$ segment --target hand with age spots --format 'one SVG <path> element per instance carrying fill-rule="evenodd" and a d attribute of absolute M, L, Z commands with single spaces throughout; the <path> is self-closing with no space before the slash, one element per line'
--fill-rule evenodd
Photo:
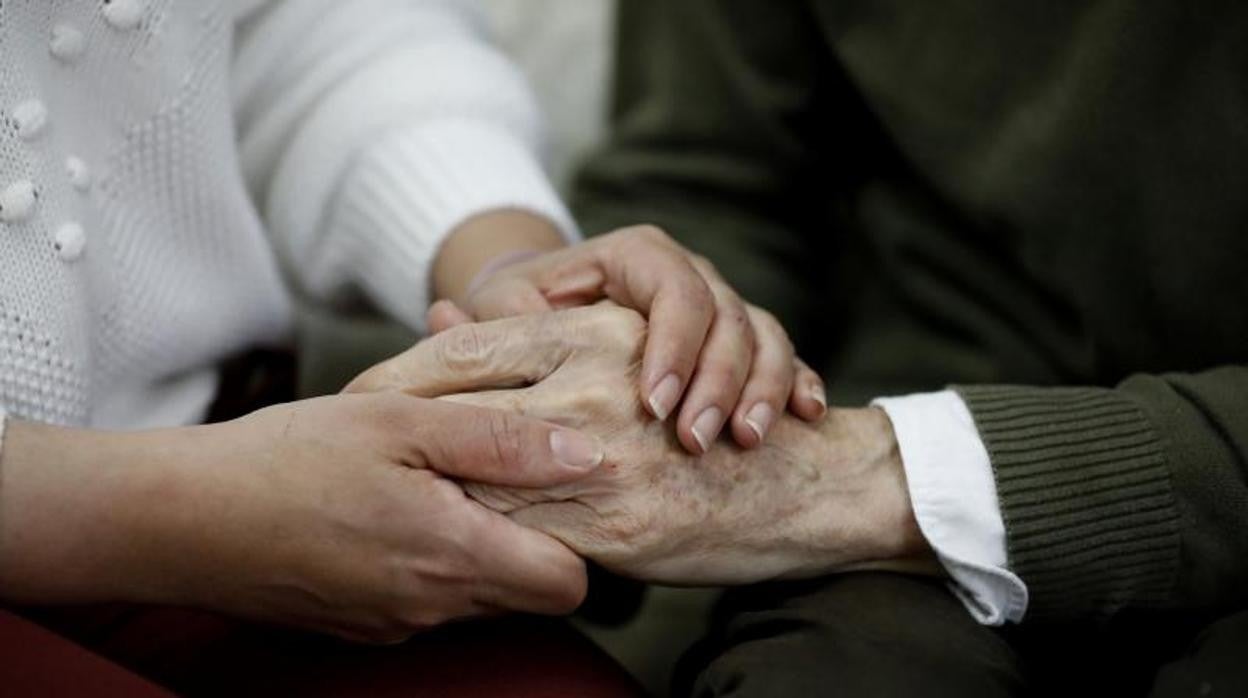
<path fill-rule="evenodd" d="M 577 552 L 618 573 L 655 582 L 690 585 L 747 583 L 766 579 L 811 576 L 849 568 L 936 569 L 912 514 L 892 427 L 879 409 L 835 410 L 817 425 L 787 415 L 779 420 L 767 445 L 747 451 L 721 440 L 700 456 L 688 454 L 668 425 L 651 417 L 634 390 L 646 343 L 646 324 L 639 314 L 609 305 L 457 327 L 364 374 L 356 388 L 402 388 L 414 394 L 509 411 L 572 428 L 600 440 L 605 456 L 603 466 L 579 481 L 542 488 L 463 484 L 470 496 L 520 523 L 557 538 Z"/>

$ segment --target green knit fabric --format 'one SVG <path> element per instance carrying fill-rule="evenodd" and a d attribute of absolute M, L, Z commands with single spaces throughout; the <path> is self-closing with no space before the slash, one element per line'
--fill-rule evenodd
<path fill-rule="evenodd" d="M 1003 517 L 1008 531 L 1009 566 L 1026 581 L 1033 600 L 1028 613 L 1033 620 L 1060 614 L 1109 613 L 1126 606 L 1157 606 L 1163 604 L 1173 589 L 1179 560 L 1179 520 L 1163 446 L 1156 430 L 1139 408 L 1113 391 L 1093 388 L 1047 389 L 1004 386 L 964 386 L 957 389 L 970 408 L 993 465 Z"/>
<path fill-rule="evenodd" d="M 716 263 L 746 297 L 774 311 L 792 332 L 804 357 L 826 373 L 837 403 L 960 385 L 988 447 L 1000 488 L 1011 564 L 1031 590 L 1028 619 L 1061 619 L 1156 605 L 1208 611 L 1248 606 L 1248 99 L 1248 4 L 1237 0 L 1061 3 L 988 0 L 930 3 L 876 0 L 631 0 L 621 3 L 612 137 L 578 177 L 575 206 L 590 233 L 639 222 L 657 223 Z"/>

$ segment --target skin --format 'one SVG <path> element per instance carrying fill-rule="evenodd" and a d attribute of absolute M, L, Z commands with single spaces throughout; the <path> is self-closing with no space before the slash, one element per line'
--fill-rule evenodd
<path fill-rule="evenodd" d="M 892 425 L 879 409 L 835 410 L 816 425 L 789 416 L 780 419 L 766 447 L 747 451 L 721 440 L 700 457 L 684 451 L 665 424 L 653 420 L 630 387 L 642 365 L 647 339 L 645 321 L 635 313 L 608 305 L 556 314 L 457 327 L 443 335 L 454 339 L 435 347 L 421 344 L 361 379 L 364 384 L 404 387 L 415 395 L 451 394 L 449 400 L 507 410 L 592 433 L 605 447 L 605 463 L 591 475 L 575 482 L 546 488 L 466 485 L 470 496 L 515 520 L 559 539 L 579 553 L 619 573 L 649 581 L 680 585 L 722 585 L 814 576 L 852 569 L 886 569 L 935 574 L 940 570 L 914 519 Z"/>
<path fill-rule="evenodd" d="M 595 441 L 553 425 L 499 412 L 390 393 L 336 396 L 276 406 L 221 425 L 130 433 L 104 433 L 13 422 L 6 435 L 0 496 L 0 598 L 22 604 L 139 603 L 209 608 L 236 616 L 334 634 L 350 640 L 389 643 L 447 621 L 508 611 L 563 614 L 578 606 L 586 589 L 583 562 L 557 540 L 520 526 L 466 497 L 456 481 L 460 479 L 543 487 L 582 477 L 601 462 L 601 448 Z"/>
<path fill-rule="evenodd" d="M 433 268 L 433 289 L 437 298 L 447 299 L 466 306 L 469 288 L 479 272 L 495 258 L 517 252 L 550 253 L 566 247 L 567 243 L 555 226 L 544 218 L 517 210 L 499 210 L 475 216 L 461 224 L 445 241 L 436 256 Z"/>
<path fill-rule="evenodd" d="M 460 324 L 588 305 L 605 299 L 640 312 L 649 320 L 649 330 L 637 382 L 645 410 L 662 421 L 674 414 L 680 443 L 691 453 L 702 454 L 726 427 L 743 448 L 758 448 L 786 408 L 803 419 L 818 420 L 826 410 L 826 398 L 821 378 L 797 359 L 787 334 L 772 315 L 743 301 L 721 277 L 709 261 L 686 250 L 653 225 L 627 228 L 564 249 L 559 234 L 547 221 L 519 211 L 501 211 L 477 217 L 462 225 L 440 250 L 435 269 L 435 291 L 444 301 L 430 309 L 429 326 L 435 333 Z M 479 276 L 495 260 L 527 251 L 538 254 Z"/>
<path fill-rule="evenodd" d="M 461 481 L 538 491 L 584 477 L 603 461 L 599 440 L 524 416 L 387 390 L 412 382 L 391 361 L 353 382 L 351 394 L 280 405 L 222 425 L 123 433 L 67 429 L 11 420 L 0 459 L 0 600 L 24 604 L 144 603 L 194 607 L 371 642 L 394 642 L 442 622 L 507 611 L 559 614 L 575 609 L 586 591 L 583 561 L 557 539 L 520 525 L 465 495 Z M 740 396 L 760 395 L 745 375 L 784 387 L 764 399 L 813 418 L 822 413 L 821 384 L 804 377 L 780 328 L 759 310 L 741 306 L 708 266 L 652 230 L 644 229 L 547 255 L 483 283 L 480 297 L 460 298 L 472 311 L 488 314 L 506 279 L 535 284 L 558 305 L 592 302 L 603 295 L 646 309 L 651 320 L 646 355 L 661 368 L 674 361 L 687 384 L 686 409 L 702 396 L 728 408 Z M 518 249 L 553 250 L 557 237 L 545 221 L 514 212 L 502 212 L 461 225 L 441 253 L 434 273 L 439 294 L 461 296 L 487 260 Z M 476 340 L 470 325 L 420 344 L 432 395 L 471 389 L 462 379 L 494 361 L 512 362 Z M 593 284 L 546 285 L 588 268 L 597 279 Z M 605 337 L 571 328 L 570 342 L 601 343 Z M 682 412 L 682 444 L 702 446 L 707 434 L 694 438 Z M 545 355 L 546 345 L 528 336 L 529 363 Z M 557 321 L 559 315 L 545 313 L 524 319 L 527 327 Z M 764 330 L 742 335 L 742 313 Z M 714 330 L 728 316 L 732 332 Z M 630 261 L 620 266 L 611 260 L 626 252 Z M 542 380 L 534 373 L 519 386 Z"/>

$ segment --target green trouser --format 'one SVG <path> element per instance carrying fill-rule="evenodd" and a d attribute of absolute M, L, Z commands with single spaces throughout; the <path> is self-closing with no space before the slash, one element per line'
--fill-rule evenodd
<path fill-rule="evenodd" d="M 938 696 L 986 698 L 1001 696 L 1248 696 L 1248 611 L 1200 625 L 1159 615 L 1122 615 L 1111 622 L 995 629 L 979 626 L 942 582 L 883 573 L 859 573 L 806 582 L 763 585 L 729 592 L 721 603 L 710 635 L 684 658 L 676 676 L 675 696 Z"/>

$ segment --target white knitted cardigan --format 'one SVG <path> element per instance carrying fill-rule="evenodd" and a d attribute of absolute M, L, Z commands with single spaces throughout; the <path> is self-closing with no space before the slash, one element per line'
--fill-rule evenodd
<path fill-rule="evenodd" d="M 201 418 L 216 389 L 216 364 L 248 346 L 286 341 L 291 321 L 290 287 L 316 301 L 343 304 L 371 303 L 416 328 L 428 303 L 429 265 L 443 236 L 460 222 L 487 209 L 518 208 L 545 215 L 571 235 L 573 226 L 535 159 L 539 120 L 533 100 L 517 70 L 484 41 L 470 0 L 13 0 L 0 3 L 0 401 L 0 435 L 5 411 L 16 417 L 59 424 L 122 429 L 190 423 Z"/>

